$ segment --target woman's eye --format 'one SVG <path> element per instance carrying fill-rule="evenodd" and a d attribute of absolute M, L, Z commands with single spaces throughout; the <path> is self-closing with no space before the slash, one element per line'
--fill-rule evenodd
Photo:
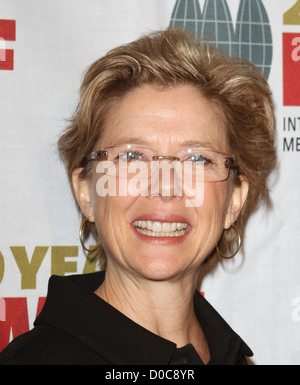
<path fill-rule="evenodd" d="M 201 155 L 195 154 L 196 155 L 191 155 L 189 159 L 191 161 L 195 163 L 202 162 L 204 162 L 204 164 L 212 164 L 212 161 L 209 159 Z"/>
<path fill-rule="evenodd" d="M 119 154 L 118 159 L 125 161 L 137 160 L 141 160 L 143 157 L 143 155 L 141 153 L 132 151 L 127 151 L 129 152 Z"/>

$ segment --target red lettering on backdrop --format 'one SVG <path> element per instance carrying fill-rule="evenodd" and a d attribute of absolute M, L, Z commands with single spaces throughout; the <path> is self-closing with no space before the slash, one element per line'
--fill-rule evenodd
<path fill-rule="evenodd" d="M 16 23 L 15 20 L 8 20 L 0 19 L 0 37 L 7 41 L 15 41 L 16 37 L 16 26 L 15 28 Z"/>
<path fill-rule="evenodd" d="M 15 20 L 0 20 L 0 70 L 13 70 L 14 68 L 14 51 L 11 49 L 6 49 L 5 41 L 15 41 L 16 39 L 16 24 Z"/>
<path fill-rule="evenodd" d="M 300 75 L 300 33 L 283 33 L 283 102 L 284 106 L 300 106 Z"/>
<path fill-rule="evenodd" d="M 29 329 L 29 323 L 27 302 L 27 298 L 1 298 L 0 307 L 1 305 L 0 334 L 0 351 L 6 347 L 10 341 L 10 336 L 12 331 L 12 337 L 15 338 L 21 334 L 26 333 Z M 44 305 L 46 297 L 40 297 L 38 302 L 36 315 L 37 317 Z"/>
<path fill-rule="evenodd" d="M 28 312 L 27 305 L 27 298 L 4 298 L 6 307 L 5 305 L 6 314 L 5 321 L 0 321 L 0 349 L 1 351 L 9 342 L 11 328 L 13 338 L 29 330 Z"/>

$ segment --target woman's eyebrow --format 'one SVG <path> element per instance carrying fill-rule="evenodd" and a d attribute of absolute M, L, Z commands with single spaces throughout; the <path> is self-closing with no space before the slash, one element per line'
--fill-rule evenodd
<path fill-rule="evenodd" d="M 210 142 L 205 142 L 190 140 L 182 143 L 180 143 L 180 147 L 185 148 L 192 147 L 197 148 L 201 147 L 208 148 L 212 150 L 215 150 L 216 148 L 214 144 Z"/>
<path fill-rule="evenodd" d="M 151 143 L 146 141 L 145 140 L 143 137 L 140 136 L 137 136 L 133 137 L 122 137 L 117 140 L 111 145 L 116 146 L 127 144 L 135 144 L 146 145 Z"/>

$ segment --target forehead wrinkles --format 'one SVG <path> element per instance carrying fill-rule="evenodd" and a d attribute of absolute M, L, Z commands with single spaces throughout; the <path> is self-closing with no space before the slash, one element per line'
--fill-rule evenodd
<path fill-rule="evenodd" d="M 148 143 L 155 144 L 169 145 L 190 140 L 208 142 L 226 142 L 226 132 L 224 128 L 224 121 L 220 112 L 215 108 L 214 104 L 197 93 L 198 98 L 195 103 L 195 93 L 192 97 L 191 103 L 185 101 L 183 96 L 190 98 L 191 94 L 182 94 L 181 90 L 177 88 L 178 93 L 169 90 L 154 92 L 149 85 L 148 88 L 133 90 L 113 104 L 107 113 L 107 117 L 102 138 L 105 142 L 105 145 L 114 145 L 114 142 L 128 138 L 136 138 L 138 142 L 144 144 Z M 224 150 L 224 143 L 219 143 L 223 147 L 219 150 Z M 194 93 L 194 90 L 188 90 Z"/>
<path fill-rule="evenodd" d="M 202 97 L 200 93 L 188 85 L 182 86 L 178 86 L 174 88 L 159 88 L 149 85 L 144 86 L 132 90 L 116 101 L 109 112 L 110 117 L 114 116 L 112 122 L 119 123 L 120 119 L 130 119 L 135 120 L 144 119 L 149 120 L 153 119 L 162 120 L 174 120 L 183 119 L 188 121 L 189 119 L 198 118 L 197 114 L 197 110 L 201 110 L 205 109 L 208 115 L 212 112 L 208 101 Z M 185 101 L 187 97 L 189 100 Z"/>

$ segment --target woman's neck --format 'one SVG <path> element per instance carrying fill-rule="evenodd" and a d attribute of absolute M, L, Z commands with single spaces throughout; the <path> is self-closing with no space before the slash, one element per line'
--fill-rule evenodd
<path fill-rule="evenodd" d="M 94 292 L 100 297 L 133 321 L 157 335 L 176 343 L 177 347 L 182 347 L 188 343 L 192 344 L 204 362 L 209 360 L 209 356 L 208 347 L 205 338 L 194 311 L 193 300 L 195 286 L 194 284 L 195 280 L 187 277 L 165 281 L 152 281 L 125 274 L 120 274 L 118 270 L 108 268 L 106 272 L 106 278 L 102 285 Z"/>

